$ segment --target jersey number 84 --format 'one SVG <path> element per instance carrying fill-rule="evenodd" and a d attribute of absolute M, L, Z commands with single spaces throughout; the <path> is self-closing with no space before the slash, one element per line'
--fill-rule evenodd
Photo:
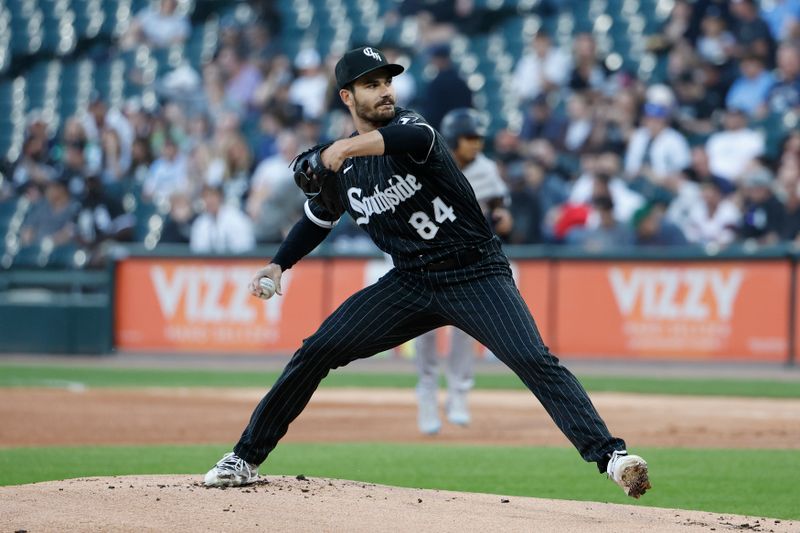
<path fill-rule="evenodd" d="M 454 213 L 453 208 L 445 204 L 439 196 L 432 200 L 435 224 L 430 218 L 428 214 L 423 211 L 417 211 L 413 213 L 409 219 L 409 223 L 413 226 L 422 238 L 428 240 L 433 239 L 439 230 L 439 226 L 435 223 L 441 224 L 447 221 L 455 221 L 457 217 Z"/>

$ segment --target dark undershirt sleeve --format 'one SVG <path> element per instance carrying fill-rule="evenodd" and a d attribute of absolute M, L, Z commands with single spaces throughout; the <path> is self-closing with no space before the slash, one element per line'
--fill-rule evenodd
<path fill-rule="evenodd" d="M 402 125 L 396 124 L 377 129 L 384 138 L 384 155 L 399 155 L 408 154 L 415 162 L 424 163 L 427 159 L 433 147 L 435 139 L 433 129 L 426 124 Z"/>
<path fill-rule="evenodd" d="M 332 229 L 322 227 L 309 219 L 305 214 L 299 222 L 295 224 L 280 246 L 278 251 L 272 261 L 272 263 L 279 265 L 282 271 L 287 270 L 305 256 L 316 248 L 327 236 Z"/>

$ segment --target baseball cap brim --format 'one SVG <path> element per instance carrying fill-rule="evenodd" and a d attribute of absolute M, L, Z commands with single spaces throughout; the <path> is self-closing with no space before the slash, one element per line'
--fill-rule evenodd
<path fill-rule="evenodd" d="M 370 73 L 383 69 L 387 70 L 390 75 L 394 77 L 404 72 L 405 68 L 401 65 L 397 64 L 389 63 L 387 64 L 379 65 L 365 70 L 351 77 L 346 81 L 340 83 L 340 89 L 349 84 Z"/>

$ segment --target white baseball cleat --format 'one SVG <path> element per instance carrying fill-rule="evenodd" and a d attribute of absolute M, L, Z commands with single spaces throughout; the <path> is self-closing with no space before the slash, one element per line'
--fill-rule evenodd
<path fill-rule="evenodd" d="M 258 478 L 258 465 L 254 465 L 247 462 L 233 453 L 233 451 L 225 454 L 205 476 L 204 481 L 204 485 L 210 487 L 234 487 L 246 485 L 255 482 Z"/>
<path fill-rule="evenodd" d="M 449 422 L 456 425 L 465 426 L 469 425 L 471 418 L 468 406 L 466 393 L 460 392 L 451 392 L 448 397 L 447 404 L 447 418 Z"/>
<path fill-rule="evenodd" d="M 624 450 L 614 451 L 609 461 L 607 468 L 607 473 L 610 478 L 621 487 L 627 495 L 637 499 L 647 491 L 651 486 L 648 476 L 648 467 L 646 461 L 638 455 L 630 455 Z"/>
<path fill-rule="evenodd" d="M 433 435 L 438 434 L 441 428 L 441 422 L 439 418 L 438 408 L 437 391 L 427 391 L 418 390 L 418 427 L 420 432 L 427 435 Z"/>

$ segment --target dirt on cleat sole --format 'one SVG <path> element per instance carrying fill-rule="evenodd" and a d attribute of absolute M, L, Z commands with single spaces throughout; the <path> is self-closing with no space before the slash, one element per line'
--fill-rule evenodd
<path fill-rule="evenodd" d="M 626 469 L 621 476 L 624 487 L 627 495 L 637 499 L 644 494 L 648 489 L 652 488 L 648 476 L 648 472 L 647 465 L 643 464 L 635 464 Z"/>

